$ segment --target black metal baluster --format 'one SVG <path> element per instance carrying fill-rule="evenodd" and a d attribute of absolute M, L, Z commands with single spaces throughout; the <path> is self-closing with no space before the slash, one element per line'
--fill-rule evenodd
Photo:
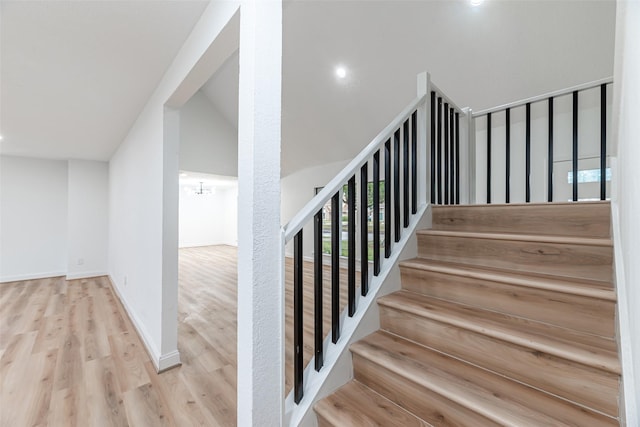
<path fill-rule="evenodd" d="M 454 108 L 451 108 L 449 114 L 449 135 L 450 133 L 449 142 L 449 171 L 450 173 L 448 178 L 449 182 L 449 192 L 450 190 L 449 200 L 450 204 L 455 204 L 455 145 L 454 122 Z"/>
<path fill-rule="evenodd" d="M 384 232 L 385 236 L 384 240 L 385 252 L 385 258 L 389 257 L 391 253 L 390 251 L 391 247 L 391 193 L 392 189 L 391 164 L 391 142 L 389 138 L 385 143 L 385 154 L 384 159 L 385 165 L 384 196 L 384 220 L 385 230 Z"/>
<path fill-rule="evenodd" d="M 318 371 L 323 367 L 323 252 L 322 244 L 323 242 L 323 226 L 322 209 L 314 215 L 314 357 L 315 370 Z"/>
<path fill-rule="evenodd" d="M 410 201 L 409 180 L 409 119 L 406 119 L 403 125 L 403 195 L 403 226 L 406 228 L 409 224 Z"/>
<path fill-rule="evenodd" d="M 400 241 L 401 225 L 400 193 L 400 128 L 394 132 L 394 144 L 393 153 L 394 167 L 393 190 L 394 223 L 394 230 L 395 242 Z"/>
<path fill-rule="evenodd" d="M 430 136 L 431 145 L 430 172 L 430 194 L 430 200 L 432 204 L 436 204 L 436 134 L 436 95 L 433 90 L 431 93 Z"/>
<path fill-rule="evenodd" d="M 553 129 L 554 119 L 553 121 L 554 113 L 554 98 L 550 97 L 548 101 L 548 169 L 547 173 L 548 187 L 548 202 L 553 202 L 553 174 L 554 164 Z"/>
<path fill-rule="evenodd" d="M 531 104 L 527 102 L 526 107 L 526 139 L 525 144 L 526 168 L 526 202 L 529 203 L 531 195 L 530 177 L 531 171 L 531 131 L 530 110 Z"/>
<path fill-rule="evenodd" d="M 417 111 L 413 111 L 411 118 L 411 202 L 411 213 L 416 215 L 417 211 L 417 143 Z"/>
<path fill-rule="evenodd" d="M 506 194 L 505 199 L 506 203 L 510 203 L 510 108 L 506 108 L 506 135 L 505 133 L 506 140 L 506 175 L 505 173 L 506 189 L 505 187 Z"/>
<path fill-rule="evenodd" d="M 444 204 L 447 205 L 449 204 L 449 135 L 449 104 L 445 102 L 443 111 L 444 119 Z"/>
<path fill-rule="evenodd" d="M 360 213 L 361 231 L 360 235 L 361 255 L 361 259 L 360 263 L 361 267 L 361 295 L 366 296 L 368 292 L 368 211 L 368 163 L 366 163 L 361 167 L 360 174 Z"/>
<path fill-rule="evenodd" d="M 572 165 L 573 189 L 573 201 L 578 201 L 578 91 L 573 91 L 573 124 Z"/>
<path fill-rule="evenodd" d="M 600 154 L 600 200 L 606 200 L 606 84 L 601 84 L 601 113 L 600 117 L 601 123 L 601 131 Z"/>
<path fill-rule="evenodd" d="M 373 156 L 373 259 L 374 263 L 373 267 L 374 269 L 373 273 L 376 277 L 380 272 L 380 244 L 381 246 L 380 237 L 380 152 L 378 149 Z"/>
<path fill-rule="evenodd" d="M 456 161 L 455 159 L 456 167 L 456 199 L 455 203 L 460 205 L 460 139 L 459 132 L 460 128 L 459 119 L 459 112 L 456 112 Z"/>
<path fill-rule="evenodd" d="M 348 250 L 348 314 L 351 318 L 355 313 L 356 306 L 355 302 L 356 260 L 355 247 L 356 249 L 356 226 L 355 222 L 356 218 L 355 212 L 356 208 L 356 190 L 355 175 L 349 179 L 347 186 L 348 195 L 347 196 L 348 214 L 347 218 Z"/>
<path fill-rule="evenodd" d="M 303 360 L 303 292 L 303 261 L 302 257 L 303 237 L 303 232 L 301 229 L 294 237 L 294 332 L 294 391 L 295 403 L 299 403 L 304 395 L 303 382 L 303 373 L 304 369 Z"/>
<path fill-rule="evenodd" d="M 486 188 L 487 196 L 487 204 L 491 204 L 491 113 L 488 113 L 487 116 L 487 190 Z"/>
<path fill-rule="evenodd" d="M 331 277 L 332 292 L 331 296 L 332 320 L 332 342 L 336 343 L 340 336 L 340 322 L 339 295 L 340 283 L 339 285 L 340 269 L 339 261 L 340 255 L 341 222 L 340 201 L 340 195 L 338 191 L 332 198 L 331 209 Z"/>
<path fill-rule="evenodd" d="M 438 205 L 442 204 L 442 138 L 442 98 L 438 96 L 437 119 L 437 131 L 438 135 L 437 142 L 437 203 Z"/>

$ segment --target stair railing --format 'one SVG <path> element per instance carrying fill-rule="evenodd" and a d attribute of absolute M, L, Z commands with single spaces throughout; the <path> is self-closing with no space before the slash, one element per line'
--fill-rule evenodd
<path fill-rule="evenodd" d="M 613 83 L 612 77 L 591 82 L 472 113 L 469 115 L 470 143 L 473 158 L 477 155 L 486 156 L 486 162 L 480 175 L 486 175 L 486 203 L 496 202 L 496 197 L 492 194 L 501 188 L 492 181 L 503 180 L 504 190 L 504 203 L 511 203 L 515 189 L 511 184 L 514 177 L 511 166 L 513 162 L 514 137 L 522 137 L 521 132 L 514 132 L 511 125 L 524 123 L 524 166 L 522 171 L 516 171 L 524 174 L 524 202 L 528 203 L 532 201 L 532 147 L 546 149 L 546 192 L 546 200 L 537 200 L 549 202 L 563 200 L 561 196 L 554 195 L 554 187 L 559 189 L 560 182 L 554 180 L 554 162 L 559 163 L 559 159 L 554 159 L 554 152 L 560 150 L 570 152 L 571 169 L 567 177 L 567 182 L 571 187 L 571 201 L 579 201 L 578 186 L 579 182 L 599 182 L 599 200 L 606 200 L 607 196 L 606 182 L 610 179 L 611 174 L 607 168 L 607 123 L 608 119 L 607 104 L 607 87 Z M 579 141 L 598 131 L 580 134 L 579 116 L 583 112 L 586 121 L 599 121 L 599 154 L 580 154 Z M 536 108 L 546 107 L 546 135 L 538 133 L 538 140 L 532 140 L 532 106 Z M 571 99 L 570 134 L 563 138 L 558 138 L 557 132 L 560 125 L 569 130 L 568 124 L 562 121 L 563 115 L 553 109 L 561 101 L 565 102 Z M 595 91 L 599 92 L 598 106 L 589 105 L 581 109 L 578 97 L 588 91 L 592 91 L 584 98 L 593 101 Z M 500 159 L 491 151 L 504 149 L 505 171 L 495 170 L 494 165 Z M 579 170 L 579 161 L 599 160 L 598 168 Z M 476 141 L 476 132 L 481 118 L 486 132 L 481 137 L 482 141 Z M 496 131 L 504 132 L 504 145 L 495 146 Z M 485 153 L 478 153 L 475 148 L 478 142 L 486 143 Z M 524 107 L 524 120 L 513 120 L 512 113 L 521 113 Z M 504 127 L 496 124 L 494 118 L 504 122 Z M 471 192 L 475 192 L 475 184 L 471 184 Z M 538 165 L 542 164 L 541 159 L 537 159 Z M 477 201 L 474 194 L 471 201 Z"/>
<path fill-rule="evenodd" d="M 344 234 L 347 241 L 347 314 L 342 317 L 346 323 L 358 311 L 356 295 L 356 266 L 360 267 L 360 294 L 364 297 L 384 280 L 381 274 L 381 267 L 400 248 L 397 244 L 426 208 L 428 200 L 443 199 L 445 203 L 460 203 L 460 157 L 459 116 L 466 113 L 452 102 L 444 93 L 431 83 L 428 73 L 418 75 L 418 96 L 387 126 L 339 173 L 283 227 L 283 248 L 293 240 L 293 356 L 294 360 L 293 401 L 298 405 L 304 397 L 303 288 L 304 273 L 303 237 L 305 226 L 313 242 L 313 278 L 314 336 L 313 369 L 319 373 L 324 366 L 323 295 L 323 243 L 329 243 L 331 258 L 331 343 L 336 344 L 341 334 L 340 291 L 340 244 Z M 346 234 L 343 227 L 342 205 L 347 207 Z M 330 230 L 323 229 L 326 214 L 330 216 Z M 359 212 L 359 231 L 355 213 Z M 359 245 L 360 258 L 356 260 L 357 250 Z M 431 141 L 431 150 L 427 146 L 427 141 Z M 327 234 L 329 242 L 324 241 Z"/>
<path fill-rule="evenodd" d="M 461 184 L 461 166 L 460 155 L 461 151 L 460 138 L 460 116 L 467 114 L 465 109 L 460 108 L 435 86 L 431 83 L 430 100 L 430 199 L 432 204 L 460 204 Z"/>

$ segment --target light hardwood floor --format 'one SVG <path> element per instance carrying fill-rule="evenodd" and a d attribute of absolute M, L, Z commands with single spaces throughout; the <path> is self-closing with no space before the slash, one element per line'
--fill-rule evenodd
<path fill-rule="evenodd" d="M 0 284 L 0 426 L 7 427 L 46 425 L 53 426 L 234 426 L 236 418 L 236 249 L 227 246 L 180 249 L 179 330 L 179 346 L 182 362 L 181 367 L 157 374 L 125 312 L 115 296 L 106 277 L 68 281 L 62 277 Z M 305 266 L 305 360 L 310 360 L 313 346 L 312 263 Z M 286 263 L 287 340 L 291 340 L 291 262 Z M 329 330 L 329 270 L 325 271 L 325 332 Z M 287 345 L 287 391 L 292 373 L 291 353 Z M 346 303 L 346 276 L 342 271 L 342 308 Z"/>

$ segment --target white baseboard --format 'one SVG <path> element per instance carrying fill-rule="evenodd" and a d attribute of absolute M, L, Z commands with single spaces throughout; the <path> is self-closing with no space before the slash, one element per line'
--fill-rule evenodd
<path fill-rule="evenodd" d="M 168 353 L 160 356 L 158 363 L 156 367 L 158 372 L 161 372 L 172 368 L 181 364 L 180 355 L 178 349 Z"/>
<path fill-rule="evenodd" d="M 147 331 L 143 324 L 129 306 L 126 301 L 122 296 L 111 275 L 108 275 L 109 281 L 112 289 L 124 308 L 138 335 L 143 343 L 148 354 L 155 368 L 158 373 L 169 369 L 180 364 L 180 358 L 179 351 L 175 350 L 166 354 L 160 354 L 160 353 L 153 344 Z"/>
<path fill-rule="evenodd" d="M 89 278 L 104 276 L 105 276 L 109 275 L 107 273 L 103 271 L 98 271 L 100 272 L 86 272 L 70 273 L 72 274 L 67 273 L 66 276 L 66 280 L 73 280 Z"/>
<path fill-rule="evenodd" d="M 64 276 L 66 275 L 66 271 L 58 272 L 35 273 L 6 276 L 0 276 L 0 283 L 12 282 L 19 281 L 32 280 L 48 278 Z"/>

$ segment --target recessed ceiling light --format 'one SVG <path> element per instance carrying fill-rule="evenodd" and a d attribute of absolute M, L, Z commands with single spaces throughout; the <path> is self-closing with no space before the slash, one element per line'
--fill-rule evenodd
<path fill-rule="evenodd" d="M 180 175 L 180 177 L 184 177 L 188 176 L 187 173 L 180 173 L 179 177 Z"/>
<path fill-rule="evenodd" d="M 470 0 L 471 7 L 472 6 L 478 6 L 482 4 L 484 0 Z"/>
<path fill-rule="evenodd" d="M 346 68 L 342 66 L 338 66 L 335 70 L 335 73 L 338 78 L 342 79 L 346 77 L 347 72 Z"/>
<path fill-rule="evenodd" d="M 4 139 L 3 138 L 1 134 L 0 136 L 0 140 Z"/>

